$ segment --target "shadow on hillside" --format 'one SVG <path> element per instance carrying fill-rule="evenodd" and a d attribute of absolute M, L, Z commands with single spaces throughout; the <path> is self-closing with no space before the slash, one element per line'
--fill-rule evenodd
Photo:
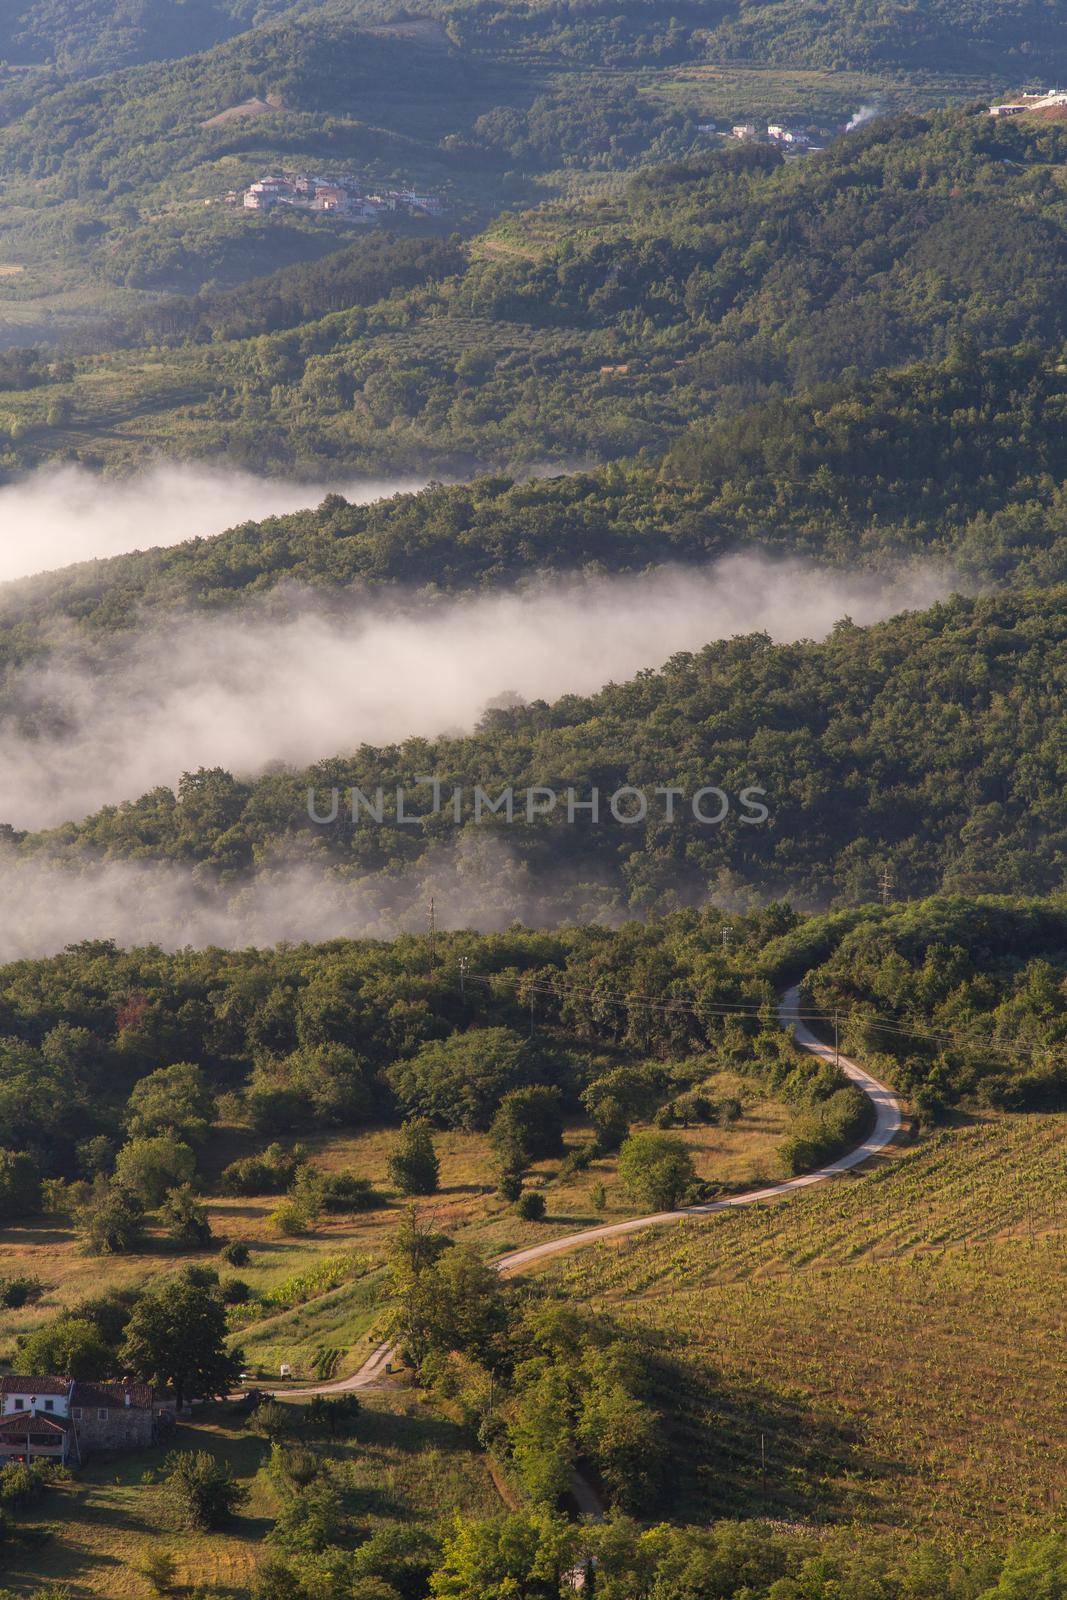
<path fill-rule="evenodd" d="M 667 1416 L 669 1441 L 660 1499 L 674 1516 L 701 1523 L 718 1518 L 762 1518 L 814 1524 L 862 1517 L 870 1499 L 865 1484 L 896 1475 L 901 1466 L 846 1420 L 833 1412 L 832 1398 L 794 1397 L 771 1391 L 754 1378 L 750 1383 L 724 1381 L 714 1372 L 714 1348 L 703 1371 L 661 1354 L 655 1361 L 656 1400 Z"/>

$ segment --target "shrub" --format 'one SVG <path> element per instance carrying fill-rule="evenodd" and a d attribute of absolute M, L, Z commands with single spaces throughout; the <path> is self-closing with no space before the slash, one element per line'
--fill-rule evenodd
<path fill-rule="evenodd" d="M 251 1254 L 249 1246 L 243 1241 L 228 1241 L 222 1248 L 220 1254 L 223 1260 L 229 1265 L 236 1267 L 242 1267 L 248 1264 Z"/>
<path fill-rule="evenodd" d="M 439 1164 L 429 1124 L 420 1118 L 404 1123 L 395 1147 L 389 1158 L 388 1168 L 390 1179 L 404 1196 L 422 1196 L 437 1193 L 439 1181 Z"/>
<path fill-rule="evenodd" d="M 171 1593 L 174 1588 L 177 1571 L 177 1561 L 171 1553 L 159 1551 L 148 1554 L 141 1563 L 140 1572 L 155 1593 L 162 1596 Z"/>
<path fill-rule="evenodd" d="M 546 1212 L 546 1203 L 544 1194 L 535 1190 L 530 1190 L 521 1194 L 516 1206 L 516 1211 L 519 1217 L 527 1221 L 540 1221 L 544 1219 Z"/>
<path fill-rule="evenodd" d="M 683 1141 L 666 1133 L 646 1131 L 630 1136 L 623 1145 L 619 1159 L 619 1176 L 624 1186 L 635 1201 L 654 1210 L 672 1210 L 678 1206 L 695 1175 L 690 1151 Z"/>
<path fill-rule="evenodd" d="M 19 1309 L 40 1298 L 43 1288 L 39 1278 L 27 1276 L 0 1277 L 0 1309 Z"/>
<path fill-rule="evenodd" d="M 168 1496 L 177 1516 L 187 1525 L 198 1530 L 208 1531 L 220 1526 L 248 1499 L 249 1490 L 235 1480 L 231 1470 L 205 1451 L 169 1453 L 164 1463 L 164 1479 Z"/>
<path fill-rule="evenodd" d="M 228 1305 L 242 1305 L 247 1303 L 251 1296 L 251 1290 L 249 1284 L 244 1280 L 235 1276 L 229 1276 L 220 1280 L 220 1290 L 224 1302 Z"/>
<path fill-rule="evenodd" d="M 259 1155 L 246 1157 L 230 1163 L 220 1175 L 220 1189 L 223 1194 L 238 1197 L 284 1193 L 289 1187 L 303 1156 L 299 1146 L 287 1151 L 280 1143 L 272 1143 Z"/>

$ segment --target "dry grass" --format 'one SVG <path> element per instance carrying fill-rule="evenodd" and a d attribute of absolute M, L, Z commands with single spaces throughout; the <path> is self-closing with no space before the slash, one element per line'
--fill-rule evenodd
<path fill-rule="evenodd" d="M 46 1292 L 36 1304 L 3 1315 L 1 1352 L 11 1360 L 16 1338 L 78 1300 L 108 1287 L 134 1287 L 196 1259 L 235 1272 L 218 1261 L 218 1242 L 241 1238 L 253 1248 L 251 1263 L 237 1272 L 259 1294 L 328 1256 L 357 1251 L 373 1265 L 384 1261 L 405 1202 L 389 1190 L 387 1161 L 397 1135 L 392 1128 L 306 1140 L 311 1159 L 328 1171 L 351 1171 L 368 1178 L 388 1197 L 386 1205 L 364 1214 L 320 1219 L 304 1237 L 280 1238 L 270 1219 L 279 1197 L 211 1198 L 207 1206 L 217 1242 L 209 1251 L 179 1256 L 160 1238 L 141 1254 L 100 1259 L 81 1254 L 73 1228 L 54 1219 L 0 1231 L 0 1275 L 32 1274 L 40 1277 Z M 614 1156 L 561 1180 L 558 1160 L 539 1163 L 526 1179 L 529 1186 L 543 1187 L 549 1209 L 544 1223 L 524 1223 L 497 1194 L 492 1154 L 484 1135 L 445 1132 L 436 1137 L 441 1167 L 441 1192 L 418 1206 L 431 1225 L 492 1255 L 566 1231 L 635 1214 L 635 1208 L 618 1186 Z M 300 1375 L 310 1375 L 312 1355 L 321 1343 L 342 1349 L 341 1370 L 355 1366 L 373 1341 L 383 1275 L 373 1272 L 316 1300 L 243 1329 L 238 1336 L 251 1368 L 272 1375 L 284 1360 Z M 783 1104 L 754 1092 L 751 1083 L 727 1073 L 710 1081 L 716 1094 L 736 1094 L 745 1108 L 741 1119 L 730 1128 L 704 1127 L 678 1131 L 693 1149 L 698 1176 L 728 1185 L 754 1185 L 777 1173 L 775 1152 L 789 1114 Z M 251 1146 L 240 1130 L 223 1129 L 203 1163 L 209 1175 Z M 589 1139 L 589 1126 L 575 1123 L 566 1130 L 568 1149 Z M 593 1190 L 602 1183 L 607 1195 L 605 1209 L 596 1209 Z"/>
<path fill-rule="evenodd" d="M 210 1585 L 231 1596 L 245 1595 L 277 1511 L 277 1493 L 263 1468 L 269 1451 L 263 1441 L 241 1432 L 242 1422 L 220 1411 L 208 1421 L 178 1428 L 171 1445 L 88 1466 L 71 1485 L 44 1502 L 42 1514 L 54 1531 L 47 1543 L 6 1561 L 4 1585 L 22 1595 L 52 1581 L 70 1584 L 75 1595 L 144 1596 L 150 1591 L 138 1571 L 148 1553 L 167 1550 L 177 1557 L 179 1585 Z M 353 1439 L 324 1448 L 324 1453 L 348 1468 L 353 1486 L 349 1501 L 358 1535 L 391 1523 L 434 1525 L 458 1507 L 479 1515 L 499 1509 L 500 1503 L 483 1456 L 454 1424 L 437 1415 L 409 1389 L 367 1396 Z M 225 1460 L 250 1489 L 250 1501 L 225 1530 L 199 1535 L 173 1526 L 161 1487 L 142 1478 L 160 1466 L 167 1448 L 207 1449 Z"/>

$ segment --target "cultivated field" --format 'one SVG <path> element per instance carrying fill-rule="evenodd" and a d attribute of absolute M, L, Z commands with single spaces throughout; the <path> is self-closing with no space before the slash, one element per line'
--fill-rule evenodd
<path fill-rule="evenodd" d="M 665 1401 L 674 1411 L 678 1456 L 691 1464 L 680 1485 L 679 1517 L 768 1514 L 806 1525 L 845 1520 L 952 1537 L 1009 1538 L 1014 1530 L 1062 1517 L 1062 1487 L 1067 1478 L 1067 1373 L 1064 1362 L 1067 1194 L 1062 1118 L 1031 1116 L 960 1123 L 884 1160 L 877 1171 L 780 1204 L 724 1214 L 567 1258 L 550 1273 L 565 1292 L 648 1328 L 662 1343 Z"/>

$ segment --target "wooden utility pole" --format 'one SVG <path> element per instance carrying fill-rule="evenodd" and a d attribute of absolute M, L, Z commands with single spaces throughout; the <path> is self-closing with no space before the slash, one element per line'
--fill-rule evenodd
<path fill-rule="evenodd" d="M 887 865 L 881 870 L 880 881 L 881 901 L 884 906 L 888 904 L 893 885 L 893 878 L 891 866 Z"/>
<path fill-rule="evenodd" d="M 465 957 L 461 957 L 459 961 L 459 973 L 461 1001 L 465 1001 L 465 982 L 466 976 L 469 966 L 469 960 Z"/>
<path fill-rule="evenodd" d="M 435 901 L 432 895 L 429 902 L 428 933 L 428 973 L 432 978 L 436 957 L 436 930 Z"/>

